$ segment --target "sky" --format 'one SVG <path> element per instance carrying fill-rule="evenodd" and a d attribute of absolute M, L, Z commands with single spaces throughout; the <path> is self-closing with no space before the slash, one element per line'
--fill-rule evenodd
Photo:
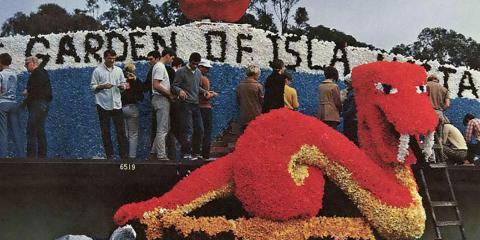
<path fill-rule="evenodd" d="M 309 24 L 313 26 L 321 25 L 338 30 L 353 36 L 359 41 L 367 43 L 383 49 L 389 50 L 394 46 L 402 43 L 407 44 L 413 43 L 422 29 L 426 27 L 440 27 L 453 30 L 480 42 L 480 0 L 474 0 L 300 0 L 297 6 L 306 7 L 310 18 Z M 19 11 L 29 14 L 37 9 L 42 3 L 56 3 L 71 12 L 76 8 L 85 9 L 86 0 L 0 0 L 0 24 Z M 160 4 L 163 0 L 150 0 L 155 4 Z"/>

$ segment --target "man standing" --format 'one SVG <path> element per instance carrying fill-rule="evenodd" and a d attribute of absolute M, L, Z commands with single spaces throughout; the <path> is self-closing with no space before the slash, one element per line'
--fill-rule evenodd
<path fill-rule="evenodd" d="M 201 139 L 203 135 L 203 124 L 201 114 L 199 107 L 199 94 L 209 94 L 205 90 L 200 87 L 202 74 L 198 69 L 198 65 L 201 60 L 201 55 L 195 52 L 190 55 L 189 62 L 186 66 L 178 70 L 175 75 L 174 87 L 174 91 L 179 97 L 181 101 L 179 102 L 180 113 L 182 124 L 182 130 L 179 141 L 180 141 L 183 157 L 187 160 L 197 160 L 199 155 L 199 148 L 200 150 L 199 142 L 193 146 L 195 156 L 192 157 L 192 142 L 191 137 L 193 132 L 197 133 L 199 138 Z"/>
<path fill-rule="evenodd" d="M 202 73 L 201 82 L 201 88 L 209 92 L 209 97 L 201 95 L 199 101 L 199 105 L 203 123 L 204 133 L 201 146 L 202 146 L 201 153 L 202 158 L 206 160 L 210 158 L 211 135 L 212 125 L 212 105 L 210 101 L 213 97 L 218 96 L 216 92 L 210 90 L 210 81 L 207 76 L 209 71 L 212 66 L 209 60 L 203 58 L 199 64 L 199 69 Z M 195 133 L 194 133 L 194 141 L 201 141 Z M 199 144 L 193 144 L 196 145 L 201 145 Z M 193 151 L 198 151 L 197 149 Z"/>
<path fill-rule="evenodd" d="M 46 70 L 39 66 L 39 61 L 37 57 L 31 56 L 25 59 L 25 66 L 30 74 L 27 84 L 27 88 L 23 91 L 23 95 L 27 97 L 26 102 L 29 114 L 28 116 L 27 131 L 27 157 L 32 158 L 46 158 L 47 154 L 47 143 L 45 131 L 45 124 L 48 113 L 50 103 L 52 99 L 52 92 L 51 85 L 48 73 Z"/>
<path fill-rule="evenodd" d="M 0 56 L 0 158 L 6 158 L 8 151 L 8 129 L 12 131 L 15 144 L 15 149 L 16 157 L 23 157 L 23 143 L 20 130 L 20 122 L 18 118 L 19 112 L 18 104 L 16 100 L 17 80 L 17 76 L 15 71 L 9 67 L 12 61 L 11 56 L 7 53 L 2 53 Z"/>
<path fill-rule="evenodd" d="M 273 109 L 284 108 L 284 96 L 285 82 L 285 78 L 283 74 L 285 70 L 285 65 L 283 61 L 279 59 L 275 59 L 272 63 L 271 66 L 273 70 L 272 74 L 267 77 L 265 85 L 265 92 L 263 105 L 262 109 L 262 113 L 267 113 Z"/>
<path fill-rule="evenodd" d="M 104 63 L 99 65 L 93 72 L 91 82 L 91 88 L 95 94 L 95 100 L 101 128 L 103 144 L 107 159 L 113 159 L 113 150 L 110 132 L 110 121 L 113 120 L 118 141 L 120 158 L 127 158 L 127 141 L 122 110 L 121 93 L 120 91 L 128 88 L 122 69 L 114 65 L 117 53 L 113 50 L 109 49 L 104 52 Z"/>
<path fill-rule="evenodd" d="M 152 99 L 152 76 L 153 68 L 155 65 L 160 59 L 160 54 L 159 52 L 155 50 L 156 51 L 152 51 L 147 54 L 147 60 L 150 66 L 151 66 L 148 73 L 147 72 L 146 80 L 144 83 L 144 90 L 145 92 L 149 92 L 150 100 Z M 152 149 L 153 147 L 153 143 L 155 138 L 157 126 L 156 125 L 156 116 L 155 111 L 152 107 L 151 129 L 150 142 Z"/>
<path fill-rule="evenodd" d="M 159 160 L 168 160 L 166 152 L 166 139 L 169 129 L 169 122 L 170 102 L 174 97 L 170 90 L 170 84 L 169 75 L 165 66 L 167 64 L 171 64 L 176 54 L 172 49 L 163 49 L 160 60 L 154 65 L 152 73 L 152 105 L 155 111 L 157 129 L 155 138 L 151 152 L 155 154 Z"/>

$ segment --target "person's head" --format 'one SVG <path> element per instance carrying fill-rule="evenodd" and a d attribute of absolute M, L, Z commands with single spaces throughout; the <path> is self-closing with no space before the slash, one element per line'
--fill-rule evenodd
<path fill-rule="evenodd" d="M 287 71 L 286 70 L 283 74 L 283 75 L 285 78 L 285 83 L 286 85 L 290 85 L 292 83 L 293 77 L 291 73 Z"/>
<path fill-rule="evenodd" d="M 258 66 L 254 65 L 249 65 L 246 69 L 246 75 L 248 78 L 252 78 L 256 80 L 258 80 L 260 76 L 261 72 L 260 68 Z"/>
<path fill-rule="evenodd" d="M 203 73 L 201 74 L 206 75 L 209 71 L 212 66 L 209 60 L 206 59 L 202 59 L 199 64 L 199 70 Z"/>
<path fill-rule="evenodd" d="M 11 66 L 12 60 L 11 56 L 7 53 L 3 53 L 1 54 L 0 55 L 0 69 L 2 69 L 7 68 L 10 64 Z"/>
<path fill-rule="evenodd" d="M 339 76 L 338 72 L 335 67 L 331 66 L 329 66 L 324 69 L 325 80 L 326 79 L 331 79 L 335 81 L 338 80 Z"/>
<path fill-rule="evenodd" d="M 463 123 L 465 126 L 466 126 L 470 120 L 474 119 L 475 117 L 473 114 L 469 113 L 468 113 L 464 116 Z"/>
<path fill-rule="evenodd" d="M 147 60 L 152 67 L 154 65 L 159 61 L 160 57 L 160 53 L 158 51 L 154 50 L 155 51 L 150 51 L 147 55 Z"/>
<path fill-rule="evenodd" d="M 116 58 L 117 54 L 116 53 L 113 49 L 106 49 L 108 50 L 104 51 L 103 58 L 104 56 L 105 65 L 108 67 L 112 67 L 114 65 Z"/>
<path fill-rule="evenodd" d="M 125 72 L 134 73 L 135 73 L 136 67 L 133 63 L 130 63 L 126 64 L 124 68 Z"/>
<path fill-rule="evenodd" d="M 271 63 L 271 67 L 273 70 L 274 71 L 280 73 L 278 74 L 282 74 L 285 70 L 285 66 L 284 62 L 280 59 L 274 59 Z"/>
<path fill-rule="evenodd" d="M 199 62 L 200 64 L 201 59 L 201 55 L 199 53 L 195 52 L 191 54 L 189 58 L 189 65 L 192 70 L 195 70 L 198 66 Z"/>
<path fill-rule="evenodd" d="M 25 59 L 25 66 L 28 71 L 31 72 L 36 69 L 39 65 L 39 59 L 37 57 L 33 56 L 30 56 Z"/>
<path fill-rule="evenodd" d="M 169 48 L 165 48 L 162 52 L 161 55 L 161 59 L 162 63 L 167 64 L 171 64 L 174 59 L 176 55 L 175 51 L 173 49 Z"/>
<path fill-rule="evenodd" d="M 176 70 L 184 66 L 185 64 L 183 60 L 184 59 L 178 58 L 180 57 L 175 57 L 172 62 L 172 64 L 171 64 L 173 69 Z"/>
<path fill-rule="evenodd" d="M 429 76 L 428 75 L 427 82 L 434 81 L 432 82 L 437 82 L 438 83 L 439 81 L 438 77 L 435 75 L 433 74 Z"/>

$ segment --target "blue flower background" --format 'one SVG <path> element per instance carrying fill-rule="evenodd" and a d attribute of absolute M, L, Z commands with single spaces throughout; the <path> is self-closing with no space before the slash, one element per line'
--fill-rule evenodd
<path fill-rule="evenodd" d="M 46 125 L 49 158 L 87 159 L 92 158 L 104 158 L 104 153 L 101 138 L 98 116 L 95 107 L 94 95 L 90 88 L 90 81 L 93 68 L 77 68 L 53 70 L 49 71 L 53 92 L 53 96 Z M 235 88 L 244 77 L 244 69 L 224 64 L 220 65 L 214 65 L 209 74 L 209 78 L 211 82 L 211 88 L 220 95 L 213 100 L 213 128 L 212 139 L 216 138 L 223 130 L 227 128 L 230 121 L 238 119 L 238 108 L 235 96 Z M 315 115 L 317 111 L 318 99 L 318 85 L 324 79 L 324 75 L 293 72 L 293 87 L 297 89 L 300 105 L 300 111 L 309 115 Z M 150 98 L 146 95 L 140 106 L 140 127 L 138 157 L 144 159 L 148 157 L 150 140 L 151 110 Z M 476 99 L 453 99 L 447 114 L 452 123 L 463 131 L 465 129 L 462 123 L 463 117 L 468 111 L 480 117 L 480 105 Z M 137 77 L 144 82 L 149 68 L 147 62 L 137 63 Z M 24 72 L 19 75 L 19 94 L 25 87 L 28 77 L 28 73 Z M 263 69 L 260 82 L 264 83 L 271 70 Z M 25 130 L 27 115 L 26 110 L 22 115 L 22 125 Z M 112 131 L 112 139 L 115 143 L 115 135 Z M 340 82 L 340 87 L 345 88 L 344 84 Z M 13 149 L 12 142 L 10 148 Z"/>

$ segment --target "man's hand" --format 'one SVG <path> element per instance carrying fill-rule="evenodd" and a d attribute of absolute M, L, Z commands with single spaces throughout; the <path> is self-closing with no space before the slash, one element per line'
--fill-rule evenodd
<path fill-rule="evenodd" d="M 102 84 L 97 86 L 97 90 L 100 90 L 109 89 L 113 87 L 113 85 L 109 83 L 105 83 L 107 84 Z"/>
<path fill-rule="evenodd" d="M 183 100 L 185 100 L 187 96 L 186 92 L 184 90 L 180 90 L 179 94 L 179 98 Z"/>
<path fill-rule="evenodd" d="M 212 91 L 206 91 L 204 94 L 205 98 L 209 99 L 215 97 L 219 95 L 215 92 L 213 91 Z"/>
<path fill-rule="evenodd" d="M 22 93 L 23 96 L 28 96 L 28 91 L 26 88 Z"/>

